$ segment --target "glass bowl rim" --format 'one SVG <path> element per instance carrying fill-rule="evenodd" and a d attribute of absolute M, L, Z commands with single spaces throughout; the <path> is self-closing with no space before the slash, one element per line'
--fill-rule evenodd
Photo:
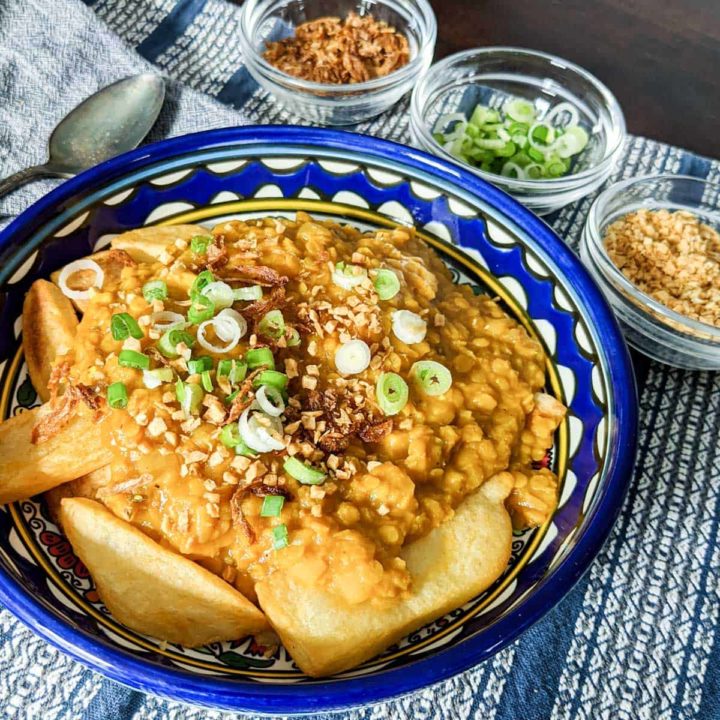
<path fill-rule="evenodd" d="M 611 169 L 624 145 L 627 135 L 625 118 L 618 100 L 608 87 L 594 75 L 579 65 L 563 58 L 537 50 L 513 46 L 491 46 L 464 50 L 450 55 L 435 63 L 421 79 L 412 93 L 410 121 L 412 130 L 421 140 L 425 149 L 439 156 L 468 168 L 482 178 L 492 183 L 500 183 L 513 194 L 524 191 L 536 191 L 540 188 L 553 188 L 559 193 L 568 190 L 574 190 L 576 185 L 580 185 L 602 175 Z M 497 54 L 511 54 L 525 58 L 539 58 L 551 65 L 560 66 L 575 73 L 595 88 L 604 99 L 618 137 L 613 147 L 606 150 L 602 159 L 591 167 L 578 173 L 558 178 L 549 178 L 537 180 L 521 180 L 487 172 L 463 162 L 446 151 L 435 141 L 424 120 L 420 103 L 420 94 L 425 91 L 432 74 L 445 69 L 453 63 L 466 58 L 480 56 L 480 59 Z"/>
<path fill-rule="evenodd" d="M 241 9 L 239 21 L 239 41 L 245 57 L 246 63 L 254 65 L 265 78 L 286 89 L 310 94 L 321 93 L 328 95 L 360 95 L 365 92 L 381 91 L 411 81 L 414 76 L 423 71 L 424 67 L 428 62 L 426 55 L 429 49 L 431 59 L 437 37 L 437 21 L 433 10 L 428 0 L 410 0 L 399 4 L 405 7 L 410 3 L 414 3 L 420 11 L 419 16 L 421 20 L 420 31 L 421 42 L 414 57 L 404 66 L 384 76 L 357 83 L 323 83 L 305 80 L 291 75 L 276 68 L 264 59 L 251 40 L 250 23 L 252 12 L 264 5 L 269 5 L 276 0 L 246 0 Z M 392 7 L 395 0 L 375 0 L 375 4 Z M 286 5 L 301 0 L 287 0 Z"/>
<path fill-rule="evenodd" d="M 640 313 L 662 323 L 663 327 L 682 333 L 683 337 L 696 342 L 703 340 L 685 329 L 701 332 L 712 337 L 711 342 L 720 341 L 720 328 L 707 323 L 690 318 L 666 306 L 641 290 L 625 276 L 612 260 L 605 249 L 600 232 L 600 227 L 604 217 L 603 211 L 610 200 L 629 187 L 650 182 L 665 181 L 688 181 L 715 188 L 720 198 L 720 184 L 693 176 L 669 173 L 639 175 L 614 183 L 600 193 L 593 202 L 586 219 L 584 238 L 590 256 L 601 275 L 603 282 L 610 285 L 617 294 L 619 289 L 624 303 L 629 303 Z M 720 226 L 720 206 L 716 211 Z M 676 326 L 681 325 L 682 329 Z"/>

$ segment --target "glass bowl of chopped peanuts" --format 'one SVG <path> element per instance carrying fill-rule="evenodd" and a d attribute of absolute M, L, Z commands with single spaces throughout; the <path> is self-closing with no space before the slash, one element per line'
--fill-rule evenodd
<path fill-rule="evenodd" d="M 720 367 L 720 186 L 695 177 L 664 174 L 629 179 L 611 186 L 596 198 L 586 221 L 581 242 L 581 257 L 603 290 L 620 320 L 628 343 L 654 359 L 680 368 L 712 370 Z"/>
<path fill-rule="evenodd" d="M 284 109 L 302 121 L 328 125 L 351 125 L 380 114 L 409 92 L 432 61 L 437 28 L 434 14 L 428 0 L 385 0 L 369 2 L 365 0 L 246 0 L 242 10 L 239 38 L 248 71 L 261 87 L 270 92 Z"/>

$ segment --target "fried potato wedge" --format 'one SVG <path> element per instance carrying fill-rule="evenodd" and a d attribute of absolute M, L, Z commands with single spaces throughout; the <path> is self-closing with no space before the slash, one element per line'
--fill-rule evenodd
<path fill-rule="evenodd" d="M 91 412 L 82 408 L 55 435 L 44 442 L 37 444 L 31 442 L 32 429 L 42 408 L 33 408 L 0 423 L 0 505 L 28 498 L 103 467 L 112 461 L 112 450 L 103 440 L 100 425 Z"/>
<path fill-rule="evenodd" d="M 114 287 L 118 285 L 123 268 L 134 265 L 135 261 L 129 254 L 121 250 L 112 249 L 98 252 L 88 257 L 98 264 L 104 272 L 104 279 L 103 288 Z M 95 280 L 95 274 L 91 271 L 82 270 L 72 274 L 67 283 L 72 290 L 86 290 L 92 286 Z M 80 311 L 84 313 L 90 300 L 72 300 L 73 305 Z M 51 279 L 57 286 L 62 269 L 51 273 Z"/>
<path fill-rule="evenodd" d="M 72 346 L 77 328 L 78 318 L 69 299 L 53 284 L 45 280 L 37 280 L 32 285 L 25 298 L 23 308 L 23 349 L 31 381 L 41 399 L 45 402 L 49 399 L 48 383 L 54 359 L 68 351 Z"/>
<path fill-rule="evenodd" d="M 267 623 L 262 613 L 242 595 L 218 577 L 190 560 L 163 547 L 95 501 L 78 498 L 66 498 L 61 501 L 60 517 L 65 532 L 74 550 L 90 571 L 102 600 L 116 619 L 135 630 L 163 640 L 191 647 L 218 641 L 238 639 L 267 629 Z"/>
<path fill-rule="evenodd" d="M 60 516 L 60 504 L 62 499 L 70 497 L 79 498 L 97 499 L 98 491 L 112 482 L 111 467 L 108 465 L 95 471 L 51 489 L 44 493 L 44 497 L 47 504 L 50 516 L 57 525 L 62 527 Z"/>
<path fill-rule="evenodd" d="M 189 242 L 191 238 L 197 235 L 209 235 L 209 231 L 202 226 L 186 224 L 160 227 L 147 227 L 129 231 L 115 237 L 110 243 L 113 248 L 125 251 L 138 262 L 150 262 L 159 260 L 163 252 L 173 243 L 177 240 L 183 240 Z"/>
<path fill-rule="evenodd" d="M 353 667 L 375 655 L 410 632 L 462 605 L 487 588 L 506 568 L 510 555 L 512 530 L 510 518 L 503 503 L 513 485 L 510 473 L 501 473 L 485 483 L 480 490 L 465 499 L 453 517 L 427 535 L 408 546 L 402 553 L 412 577 L 412 594 L 408 599 L 379 605 L 368 603 L 348 606 L 320 588 L 300 584 L 285 573 L 276 572 L 256 585 L 259 602 L 269 621 L 300 668 L 311 677 L 329 675 Z"/>

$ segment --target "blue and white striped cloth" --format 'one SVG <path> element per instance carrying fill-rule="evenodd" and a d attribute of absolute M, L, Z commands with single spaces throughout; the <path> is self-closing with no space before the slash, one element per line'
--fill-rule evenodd
<path fill-rule="evenodd" d="M 548 616 L 490 661 L 442 684 L 397 701 L 328 718 L 421 720 L 476 717 L 491 720 L 691 718 L 720 718 L 720 455 L 720 374 L 682 372 L 651 363 L 641 394 L 640 455 L 623 513 L 606 547 L 583 580 Z M 55 122 L 80 99 L 106 83 L 152 65 L 174 80 L 157 136 L 248 122 L 303 122 L 284 113 L 248 78 L 237 43 L 238 7 L 219 0 L 85 0 L 0 0 L 0 174 L 42 161 L 44 142 Z M 226 719 L 234 716 L 187 707 L 126 689 L 72 662 L 0 609 L 0 716 L 20 720 L 160 720 Z M 646 139 L 632 138 L 616 178 L 664 170 L 720 179 L 720 164 Z M 357 130 L 407 142 L 406 106 L 401 105 Z M 558 233 L 575 246 L 592 198 L 587 198 L 551 218 Z M 47 180 L 0 201 L 0 219 L 15 214 L 53 185 Z"/>

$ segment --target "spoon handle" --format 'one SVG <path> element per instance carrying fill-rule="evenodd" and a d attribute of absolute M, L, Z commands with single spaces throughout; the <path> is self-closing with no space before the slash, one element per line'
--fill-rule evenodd
<path fill-rule="evenodd" d="M 27 182 L 33 178 L 49 174 L 44 166 L 34 166 L 19 171 L 4 179 L 0 179 L 0 197 L 1 197 Z"/>

